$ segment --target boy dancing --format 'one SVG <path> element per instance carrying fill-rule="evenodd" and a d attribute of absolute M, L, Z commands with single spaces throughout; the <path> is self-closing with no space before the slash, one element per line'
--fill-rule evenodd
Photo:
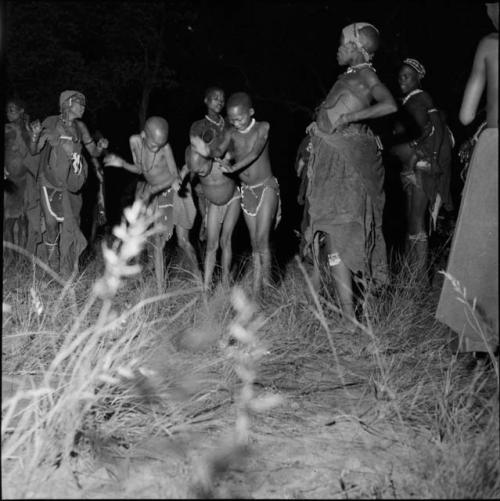
<path fill-rule="evenodd" d="M 159 211 L 161 215 L 161 222 L 167 229 L 158 236 L 155 248 L 155 272 L 158 286 L 161 290 L 164 279 L 163 249 L 166 242 L 171 238 L 174 226 L 179 246 L 186 254 L 196 273 L 198 268 L 195 251 L 190 242 L 188 233 L 194 222 L 195 210 L 191 195 L 181 198 L 177 193 L 181 184 L 180 177 L 168 139 L 169 130 L 167 121 L 163 117 L 153 116 L 146 120 L 143 131 L 130 137 L 129 142 L 133 160 L 132 164 L 115 154 L 108 154 L 104 159 L 104 166 L 120 167 L 136 174 L 142 174 L 146 181 L 141 197 L 151 204 L 155 212 Z"/>
<path fill-rule="evenodd" d="M 255 112 L 249 95 L 243 92 L 237 92 L 229 97 L 226 107 L 228 120 L 231 125 L 220 144 L 211 147 L 198 138 L 192 138 L 192 145 L 200 155 L 214 157 L 222 164 L 221 169 L 223 173 L 237 173 L 241 183 L 241 206 L 251 239 L 253 271 L 253 295 L 259 295 L 263 284 L 269 285 L 271 268 L 270 233 L 273 221 L 276 216 L 276 225 L 279 221 L 280 198 L 278 182 L 271 169 L 269 154 L 269 136 L 270 124 L 266 122 L 257 122 L 253 117 Z M 232 165 L 227 161 L 220 158 L 227 148 L 234 163 Z"/>

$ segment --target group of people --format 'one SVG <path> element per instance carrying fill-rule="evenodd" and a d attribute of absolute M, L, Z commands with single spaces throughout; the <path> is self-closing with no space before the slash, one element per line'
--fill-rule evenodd
<path fill-rule="evenodd" d="M 185 186 L 194 186 L 199 209 L 206 229 L 206 246 L 203 283 L 206 290 L 211 287 L 217 252 L 221 246 L 222 280 L 229 283 L 232 255 L 231 238 L 241 210 L 248 228 L 252 247 L 253 281 L 253 290 L 256 295 L 269 280 L 271 271 L 270 232 L 274 220 L 279 217 L 280 200 L 278 183 L 272 172 L 268 152 L 269 123 L 256 121 L 250 96 L 243 92 L 233 93 L 226 104 L 227 120 L 221 115 L 225 102 L 224 90 L 214 87 L 207 89 L 204 100 L 208 111 L 203 119 L 195 122 L 190 129 L 190 142 L 185 152 L 185 164 L 182 169 L 178 170 L 168 140 L 168 123 L 164 118 L 155 116 L 148 118 L 141 134 L 131 136 L 130 145 L 133 161 L 132 165 L 114 153 L 104 157 L 104 166 L 120 167 L 144 176 L 145 184 L 141 188 L 139 196 L 161 213 L 160 217 L 165 227 L 162 240 L 156 250 L 162 254 L 164 244 L 170 237 L 175 227 L 179 246 L 185 251 L 196 271 L 197 263 L 195 250 L 189 240 L 189 231 L 194 224 L 196 209 L 191 190 Z"/>
<path fill-rule="evenodd" d="M 301 182 L 299 197 L 304 204 L 301 253 L 311 252 L 317 275 L 322 264 L 332 273 L 344 316 L 355 317 L 354 274 L 381 286 L 387 279 L 387 256 L 382 230 L 382 216 L 385 200 L 381 142 L 366 123 L 373 119 L 399 112 L 390 153 L 402 162 L 401 179 L 406 196 L 407 234 L 406 252 L 410 266 L 425 280 L 429 236 L 441 207 L 450 208 L 451 151 L 454 141 L 443 114 L 421 84 L 427 70 L 418 59 L 406 58 L 397 75 L 402 97 L 400 108 L 371 63 L 380 43 L 379 32 L 372 24 L 360 22 L 348 25 L 342 30 L 337 56 L 338 65 L 347 67 L 318 108 L 299 149 L 296 166 Z M 252 245 L 253 292 L 257 295 L 271 280 L 270 234 L 279 221 L 281 208 L 279 184 L 272 171 L 269 154 L 270 123 L 257 120 L 250 95 L 237 91 L 226 100 L 223 88 L 210 87 L 205 94 L 206 115 L 191 126 L 183 167 L 178 170 L 169 141 L 169 126 L 164 117 L 149 116 L 141 132 L 129 138 L 132 163 L 113 153 L 104 154 L 104 166 L 118 167 L 143 176 L 136 194 L 158 213 L 162 230 L 156 244 L 160 252 L 159 265 L 163 264 L 163 247 L 175 230 L 178 243 L 197 270 L 197 256 L 188 236 L 199 210 L 207 236 L 202 278 L 205 288 L 210 290 L 219 246 L 221 250 L 222 280 L 229 283 L 232 257 L 231 236 L 242 211 Z M 487 127 L 480 136 L 471 163 L 447 269 L 476 297 L 478 308 L 498 339 L 498 235 L 496 179 L 498 164 L 497 128 L 498 124 L 498 32 L 480 42 L 459 117 L 464 125 L 473 120 L 483 89 L 487 85 Z M 38 202 L 44 223 L 43 241 L 50 266 L 73 270 L 86 243 L 79 228 L 80 191 L 88 173 L 82 147 L 94 158 L 104 153 L 109 143 L 102 137 L 96 144 L 81 119 L 85 108 L 85 97 L 78 91 L 64 91 L 60 97 L 60 114 L 28 125 L 15 101 L 8 104 L 9 125 L 18 127 L 19 157 L 40 156 L 27 171 L 35 198 Z M 438 317 L 460 334 L 462 343 L 478 338 L 446 281 L 438 308 Z M 21 175 L 14 161 L 6 162 L 7 176 L 13 181 Z M 490 17 L 498 30 L 498 3 L 487 4 Z M 326 263 L 321 263 L 320 238 L 326 248 Z M 157 278 L 164 279 L 162 267 Z"/>

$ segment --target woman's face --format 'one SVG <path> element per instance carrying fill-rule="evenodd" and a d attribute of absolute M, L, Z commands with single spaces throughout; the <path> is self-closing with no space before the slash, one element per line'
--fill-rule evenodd
<path fill-rule="evenodd" d="M 358 53 L 357 49 L 353 43 L 345 44 L 345 40 L 343 35 L 341 35 L 338 49 L 337 54 L 337 61 L 340 66 L 344 66 L 350 64 L 350 63 L 356 55 Z"/>
<path fill-rule="evenodd" d="M 416 71 L 412 68 L 405 64 L 400 69 L 398 77 L 398 81 L 401 91 L 405 95 L 414 90 L 420 87 L 420 80 Z"/>

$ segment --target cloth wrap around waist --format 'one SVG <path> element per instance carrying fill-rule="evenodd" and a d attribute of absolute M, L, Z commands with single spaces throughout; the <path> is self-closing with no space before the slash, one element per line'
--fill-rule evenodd
<path fill-rule="evenodd" d="M 151 202 L 151 206 L 155 214 L 160 213 L 157 224 L 161 224 L 164 229 L 160 234 L 160 238 L 163 243 L 169 240 L 173 233 L 174 226 L 179 226 L 187 230 L 192 229 L 196 215 L 196 208 L 191 194 L 188 190 L 184 196 L 180 196 L 174 189 L 170 188 L 156 195 Z M 145 187 L 149 186 L 146 183 Z"/>
<path fill-rule="evenodd" d="M 384 171 L 376 137 L 365 124 L 350 124 L 326 136 L 311 136 L 312 149 L 307 168 L 308 184 L 306 193 L 309 223 L 305 236 L 306 243 L 310 245 L 317 231 L 324 232 L 331 236 L 334 247 L 331 251 L 335 253 L 352 272 L 362 272 L 380 282 L 384 282 L 387 277 L 387 261 L 385 244 L 382 233 L 382 216 L 385 200 L 383 189 Z"/>

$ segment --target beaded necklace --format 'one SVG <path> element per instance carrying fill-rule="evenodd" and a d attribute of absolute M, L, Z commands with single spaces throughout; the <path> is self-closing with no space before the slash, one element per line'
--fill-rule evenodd
<path fill-rule="evenodd" d="M 345 73 L 346 74 L 354 73 L 355 72 L 360 69 L 365 68 L 369 68 L 373 70 L 374 71 L 376 71 L 372 63 L 368 62 L 363 62 L 365 63 L 361 63 L 351 66 L 349 66 Z"/>
<path fill-rule="evenodd" d="M 421 89 L 414 89 L 414 90 L 407 94 L 402 100 L 402 105 L 404 106 L 409 99 L 413 96 L 422 92 L 424 91 Z"/>
<path fill-rule="evenodd" d="M 221 116 L 219 121 L 217 122 L 210 117 L 211 116 L 205 115 L 205 117 L 208 121 L 212 123 L 218 127 L 222 127 L 223 126 L 225 122 L 223 117 Z"/>
<path fill-rule="evenodd" d="M 238 130 L 239 133 L 244 134 L 248 133 L 252 128 L 255 124 L 256 122 L 254 118 L 253 117 L 248 127 L 242 130 Z"/>
<path fill-rule="evenodd" d="M 146 168 L 144 162 L 143 164 L 143 159 L 144 143 L 144 139 L 142 140 L 141 155 L 141 164 L 143 172 L 149 172 L 153 169 L 157 154 L 159 150 L 153 154 L 153 159 L 151 164 L 149 168 Z"/>

